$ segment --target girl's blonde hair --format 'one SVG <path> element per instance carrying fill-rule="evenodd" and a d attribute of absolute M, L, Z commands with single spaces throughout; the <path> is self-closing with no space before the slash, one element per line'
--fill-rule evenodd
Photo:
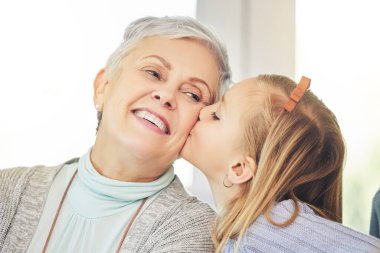
<path fill-rule="evenodd" d="M 275 75 L 261 75 L 256 78 L 249 98 L 252 103 L 252 112 L 244 115 L 244 122 L 243 145 L 245 152 L 255 159 L 257 166 L 257 172 L 253 179 L 246 183 L 240 195 L 226 206 L 223 213 L 217 218 L 213 237 L 217 253 L 222 251 L 228 239 L 237 239 L 236 253 L 241 240 L 250 225 L 263 213 L 271 224 L 281 227 L 289 225 L 296 219 L 299 209 L 297 201 L 304 202 L 320 216 L 336 222 L 342 222 L 342 171 L 345 154 L 345 146 L 341 132 L 335 116 L 312 92 L 308 90 L 292 112 L 285 111 L 283 107 L 296 85 L 292 80 L 286 77 Z M 285 223 L 276 223 L 271 217 L 270 213 L 272 208 L 276 203 L 290 198 L 294 203 L 295 208 L 290 218 Z"/>

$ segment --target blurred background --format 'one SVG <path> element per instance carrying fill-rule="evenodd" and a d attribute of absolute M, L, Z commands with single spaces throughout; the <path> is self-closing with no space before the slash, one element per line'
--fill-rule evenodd
<path fill-rule="evenodd" d="M 92 82 L 98 70 L 103 67 L 108 57 L 120 42 L 124 29 L 131 21 L 144 16 L 185 15 L 195 17 L 215 31 L 224 42 L 229 52 L 234 81 L 262 73 L 273 73 L 286 75 L 297 80 L 304 74 L 312 79 L 312 89 L 337 114 L 347 145 L 347 156 L 344 174 L 344 212 L 343 223 L 364 233 L 368 233 L 372 197 L 380 185 L 380 121 L 379 117 L 380 101 L 377 96 L 380 92 L 380 32 L 380 2 L 376 0 L 325 0 L 313 1 L 291 0 L 162 0 L 158 1 L 94 0 L 20 0 L 6 1 L 0 0 L 0 168 L 24 165 L 28 166 L 38 164 L 55 165 L 74 157 L 80 156 L 90 148 L 95 139 L 96 115 L 92 100 Z M 178 160 L 175 164 L 176 170 L 190 193 L 213 206 L 209 189 L 203 176 L 183 160 Z"/>

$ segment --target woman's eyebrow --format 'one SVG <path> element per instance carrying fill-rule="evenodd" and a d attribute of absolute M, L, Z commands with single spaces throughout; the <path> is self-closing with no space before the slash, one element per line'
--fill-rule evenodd
<path fill-rule="evenodd" d="M 188 80 L 191 82 L 196 82 L 201 84 L 206 87 L 208 91 L 211 96 L 211 100 L 212 102 L 215 98 L 215 94 L 211 92 L 210 87 L 207 82 L 200 78 L 194 77 L 192 77 Z M 169 70 L 172 68 L 170 63 L 162 57 L 158 55 L 150 55 L 142 58 L 144 60 L 149 58 L 153 58 L 158 60 L 159 61 Z"/>
<path fill-rule="evenodd" d="M 169 70 L 171 70 L 171 66 L 169 62 L 160 56 L 156 55 L 151 55 L 147 56 L 141 59 L 154 58 L 158 60 Z"/>

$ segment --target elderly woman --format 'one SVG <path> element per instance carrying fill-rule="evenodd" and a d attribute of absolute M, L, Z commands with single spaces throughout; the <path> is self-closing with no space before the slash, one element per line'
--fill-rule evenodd
<path fill-rule="evenodd" d="M 133 22 L 126 30 L 122 43 L 110 57 L 105 68 L 99 71 L 94 82 L 94 103 L 98 113 L 99 124 L 95 143 L 90 150 L 79 159 L 74 159 L 56 167 L 37 166 L 30 168 L 16 168 L 0 171 L 0 252 L 198 252 L 213 252 L 209 229 L 214 213 L 208 206 L 189 196 L 174 173 L 172 165 L 197 119 L 201 108 L 214 102 L 229 81 L 229 67 L 225 50 L 212 33 L 192 18 L 182 17 L 166 17 L 162 18 L 146 17 Z"/>

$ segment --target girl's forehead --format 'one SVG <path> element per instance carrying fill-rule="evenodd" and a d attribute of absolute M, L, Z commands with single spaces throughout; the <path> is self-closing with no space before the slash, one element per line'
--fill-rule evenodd
<path fill-rule="evenodd" d="M 226 93 L 227 94 L 229 93 L 234 95 L 235 96 L 242 95 L 246 93 L 250 93 L 253 91 L 262 89 L 263 88 L 259 86 L 258 83 L 255 78 L 250 78 L 252 79 L 247 79 L 237 83 L 230 88 Z"/>
<path fill-rule="evenodd" d="M 240 82 L 236 84 L 227 91 L 224 96 L 224 100 L 237 100 L 243 102 L 243 100 L 247 99 L 248 98 L 252 98 L 260 96 L 260 93 L 264 98 L 264 91 L 260 89 L 259 88 L 254 81 L 255 80 L 248 80 L 246 81 Z"/>
<path fill-rule="evenodd" d="M 265 105 L 269 95 L 268 90 L 264 89 L 260 85 L 256 85 L 254 82 L 248 81 L 238 83 L 234 86 L 227 92 L 222 100 L 222 105 L 228 113 L 233 114 L 241 120 L 246 119 L 246 117 L 251 117 L 257 113 L 262 110 L 263 106 Z"/>

